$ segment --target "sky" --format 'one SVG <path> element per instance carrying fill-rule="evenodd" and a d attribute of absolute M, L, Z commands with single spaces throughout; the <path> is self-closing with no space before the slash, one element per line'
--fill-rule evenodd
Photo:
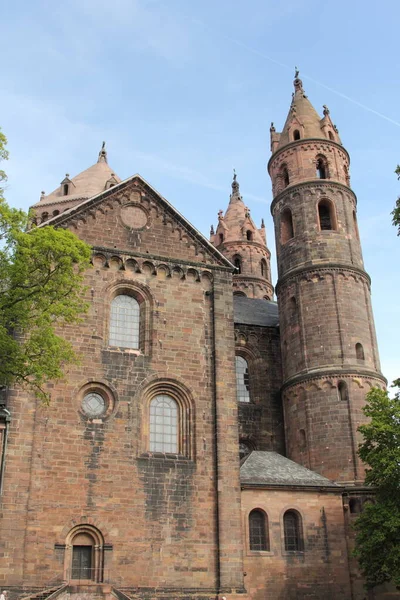
<path fill-rule="evenodd" d="M 351 157 L 351 184 L 358 198 L 358 219 L 366 269 L 372 279 L 372 297 L 383 372 L 390 382 L 400 375 L 398 341 L 400 337 L 399 301 L 400 291 L 399 272 L 400 242 L 389 216 L 400 190 L 394 170 L 400 159 L 398 25 L 400 13 L 399 0 L 325 0 L 245 0 L 203 0 L 199 2 L 176 0 L 87 0 L 41 1 L 16 0 L 1 7 L 2 67 L 0 86 L 0 124 L 9 141 L 10 160 L 6 166 L 9 178 L 6 196 L 11 205 L 26 209 L 39 200 L 41 190 L 52 192 L 68 172 L 72 177 L 96 162 L 102 141 L 106 140 L 109 163 L 122 180 L 138 172 L 207 237 L 219 210 L 227 207 L 233 168 L 237 171 L 241 192 L 257 225 L 264 216 L 276 284 L 275 245 L 270 208 L 271 184 L 265 167 L 270 156 L 269 129 L 272 120 L 279 132 L 286 118 L 293 89 L 294 66 L 298 66 L 307 96 L 320 114 L 325 103 Z"/>

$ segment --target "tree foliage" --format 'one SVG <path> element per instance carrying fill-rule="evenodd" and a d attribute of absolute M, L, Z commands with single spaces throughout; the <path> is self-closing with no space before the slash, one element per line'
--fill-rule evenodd
<path fill-rule="evenodd" d="M 394 398 L 390 398 L 387 391 L 373 387 L 368 394 L 364 413 L 369 419 L 368 423 L 359 427 L 364 439 L 359 448 L 359 455 L 367 466 L 365 484 L 374 486 L 376 493 L 375 502 L 365 504 L 363 511 L 355 523 L 356 535 L 356 554 L 368 588 L 391 581 L 400 588 L 400 392 L 396 393 Z M 400 386 L 400 380 L 395 380 L 394 387 Z"/>
<path fill-rule="evenodd" d="M 400 197 L 397 199 L 395 207 L 391 214 L 392 216 L 392 222 L 395 227 L 397 227 L 397 235 L 400 236 Z M 398 165 L 395 171 L 398 177 L 399 180 L 400 178 L 400 165 Z"/>
<path fill-rule="evenodd" d="M 88 308 L 84 300 L 83 275 L 89 264 L 91 251 L 89 246 L 80 240 L 71 231 L 45 226 L 26 231 L 28 216 L 23 211 L 9 207 L 4 198 L 4 183 L 7 179 L 4 171 L 0 171 L 0 361 L 0 387 L 15 384 L 22 384 L 34 390 L 41 399 L 49 402 L 49 394 L 46 388 L 46 381 L 62 378 L 66 364 L 78 360 L 70 343 L 58 334 L 66 324 L 75 323 Z M 0 130 L 0 160 L 7 159 L 6 138 Z"/>

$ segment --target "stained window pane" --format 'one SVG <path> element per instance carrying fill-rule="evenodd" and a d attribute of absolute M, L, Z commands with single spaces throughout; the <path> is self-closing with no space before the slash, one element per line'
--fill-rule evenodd
<path fill-rule="evenodd" d="M 178 406 L 175 400 L 169 396 L 165 395 L 158 395 L 150 402 L 150 451 L 155 452 L 159 452 L 178 453 Z"/>
<path fill-rule="evenodd" d="M 241 356 L 236 356 L 236 374 L 237 396 L 237 400 L 240 402 L 250 402 L 250 397 L 249 374 L 247 361 Z"/>
<path fill-rule="evenodd" d="M 257 510 L 253 510 L 249 516 L 249 529 L 250 545 L 250 549 L 256 551 L 265 551 L 269 550 L 269 540 L 267 539 L 266 524 L 266 517 L 263 512 Z"/>
<path fill-rule="evenodd" d="M 113 300 L 111 304 L 110 332 L 109 339 L 109 345 L 117 347 L 139 349 L 140 312 L 140 306 L 136 299 L 127 295 L 118 295 Z"/>

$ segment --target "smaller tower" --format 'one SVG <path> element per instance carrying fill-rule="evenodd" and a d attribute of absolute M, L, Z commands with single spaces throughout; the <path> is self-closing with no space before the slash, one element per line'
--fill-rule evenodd
<path fill-rule="evenodd" d="M 213 227 L 211 228 L 210 239 L 211 243 L 235 265 L 236 271 L 233 277 L 234 294 L 246 296 L 250 298 L 264 298 L 268 300 L 272 299 L 274 290 L 271 281 L 270 258 L 270 252 L 266 244 L 265 226 L 263 220 L 258 230 L 251 217 L 249 208 L 244 204 L 240 191 L 235 171 L 232 183 L 232 191 L 229 204 L 225 214 L 220 210 L 218 214 L 218 223 L 215 233 Z"/>

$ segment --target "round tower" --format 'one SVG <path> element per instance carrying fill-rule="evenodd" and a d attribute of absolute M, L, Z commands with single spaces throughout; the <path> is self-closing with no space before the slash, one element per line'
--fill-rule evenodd
<path fill-rule="evenodd" d="M 251 217 L 249 208 L 245 206 L 240 191 L 236 173 L 234 174 L 229 204 L 225 214 L 220 210 L 218 214 L 218 224 L 216 230 L 211 226 L 210 242 L 235 265 L 236 271 L 233 277 L 234 294 L 246 296 L 250 298 L 263 298 L 269 300 L 273 298 L 273 287 L 271 283 L 270 252 L 266 244 L 265 226 L 263 220 L 260 229 L 256 227 Z"/>
<path fill-rule="evenodd" d="M 349 154 L 342 145 L 336 126 L 332 123 L 328 108 L 324 105 L 323 118 L 319 116 L 309 101 L 296 71 L 293 98 L 283 131 L 279 134 L 271 124 L 271 156 L 268 166 L 273 188 L 272 215 L 274 219 L 278 266 L 278 282 L 276 288 L 279 307 L 283 372 L 282 398 L 285 416 L 287 453 L 289 458 L 329 478 L 350 484 L 363 482 L 363 466 L 358 457 L 357 450 L 360 439 L 357 428 L 364 419 L 362 411 L 366 394 L 372 386 L 384 387 L 386 381 L 381 373 L 370 298 L 370 278 L 364 269 L 357 223 L 357 199 L 350 187 Z"/>

